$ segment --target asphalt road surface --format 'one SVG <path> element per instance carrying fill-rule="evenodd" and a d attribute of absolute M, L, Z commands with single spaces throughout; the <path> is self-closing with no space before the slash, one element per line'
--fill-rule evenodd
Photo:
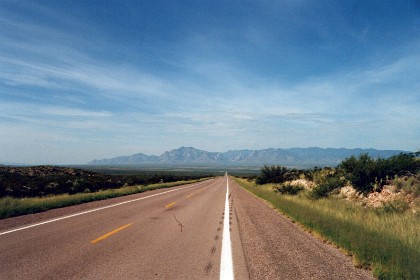
<path fill-rule="evenodd" d="M 7 219 L 0 221 L 0 279 L 233 279 L 311 279 L 373 279 L 370 272 L 354 268 L 350 258 L 343 255 L 335 248 L 320 241 L 307 233 L 225 176 L 198 183 L 166 189 L 156 190 L 134 195 L 53 210 L 42 213 Z"/>

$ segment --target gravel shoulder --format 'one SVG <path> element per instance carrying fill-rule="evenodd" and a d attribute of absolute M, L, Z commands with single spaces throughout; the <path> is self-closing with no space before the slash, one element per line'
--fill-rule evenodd
<path fill-rule="evenodd" d="M 250 279 L 375 279 L 370 271 L 355 268 L 350 257 L 343 255 L 337 248 L 323 242 L 302 229 L 277 211 L 242 188 L 231 179 L 233 202 L 237 218 L 244 252 Z"/>

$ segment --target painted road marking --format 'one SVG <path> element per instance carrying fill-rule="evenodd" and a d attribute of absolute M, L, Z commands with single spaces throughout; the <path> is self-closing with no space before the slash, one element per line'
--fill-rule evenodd
<path fill-rule="evenodd" d="M 183 187 L 176 189 L 170 190 L 156 194 L 151 195 L 144 197 L 139 198 L 110 205 L 93 209 L 73 214 L 61 217 L 30 225 L 2 232 L 0 232 L 0 236 L 3 235 L 30 228 L 50 223 L 70 218 L 102 210 L 110 208 L 129 203 L 149 198 L 165 194 L 176 191 L 182 190 L 188 188 L 195 187 L 203 184 L 207 182 L 208 181 L 204 181 L 193 185 Z"/>
<path fill-rule="evenodd" d="M 125 225 L 106 234 L 96 239 L 91 241 L 92 244 L 95 244 L 101 241 L 118 232 L 134 224 L 132 223 Z"/>
<path fill-rule="evenodd" d="M 225 204 L 224 215 L 223 232 L 222 243 L 222 247 L 220 271 L 220 280 L 227 280 L 234 279 L 233 267 L 232 250 L 230 234 L 229 213 L 229 190 L 228 177 L 226 172 L 227 187 Z"/>
<path fill-rule="evenodd" d="M 176 204 L 176 203 L 177 202 L 173 202 L 169 204 L 164 207 L 168 209 L 172 207 Z"/>

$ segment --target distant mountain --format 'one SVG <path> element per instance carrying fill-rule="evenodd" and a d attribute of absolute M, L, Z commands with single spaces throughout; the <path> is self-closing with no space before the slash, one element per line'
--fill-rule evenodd
<path fill-rule="evenodd" d="M 209 152 L 201 150 L 196 149 L 191 147 L 182 147 L 180 148 L 169 151 L 164 152 L 159 158 L 159 163 L 178 164 L 176 163 L 185 164 L 195 164 L 216 163 L 221 163 L 225 161 L 221 153 Z"/>
<path fill-rule="evenodd" d="M 220 152 L 209 152 L 191 147 L 180 147 L 180 148 L 165 152 L 159 156 L 150 156 L 140 153 L 129 156 L 122 156 L 108 159 L 94 160 L 88 163 L 92 165 L 125 165 L 129 164 L 150 165 L 158 164 L 167 165 L 230 165 L 253 166 L 260 166 L 265 164 L 291 166 L 334 166 L 338 164 L 343 160 L 353 155 L 357 156 L 363 153 L 367 153 L 374 158 L 378 157 L 387 158 L 405 151 L 397 150 L 355 149 L 336 148 L 319 148 L 315 147 L 307 148 L 274 149 L 274 148 L 258 150 L 235 150 L 222 153 Z"/>
<path fill-rule="evenodd" d="M 129 164 L 148 163 L 152 163 L 158 161 L 159 157 L 157 156 L 149 156 L 142 153 L 138 153 L 130 156 L 122 156 L 114 158 L 108 159 L 94 160 L 90 162 L 89 163 L 89 164 L 94 165 L 120 165 Z"/>

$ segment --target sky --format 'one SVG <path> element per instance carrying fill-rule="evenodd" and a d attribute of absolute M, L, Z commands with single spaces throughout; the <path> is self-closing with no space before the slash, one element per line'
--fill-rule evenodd
<path fill-rule="evenodd" d="M 409 151 L 420 151 L 420 1 L 317 1 L 295 0 L 212 1 L 108 0 L 70 1 L 0 0 L 0 162 L 35 164 L 84 164 L 91 160 L 140 153 L 159 155 L 164 151 L 184 146 L 219 152 L 238 149 L 310 147 L 398 149 Z"/>

